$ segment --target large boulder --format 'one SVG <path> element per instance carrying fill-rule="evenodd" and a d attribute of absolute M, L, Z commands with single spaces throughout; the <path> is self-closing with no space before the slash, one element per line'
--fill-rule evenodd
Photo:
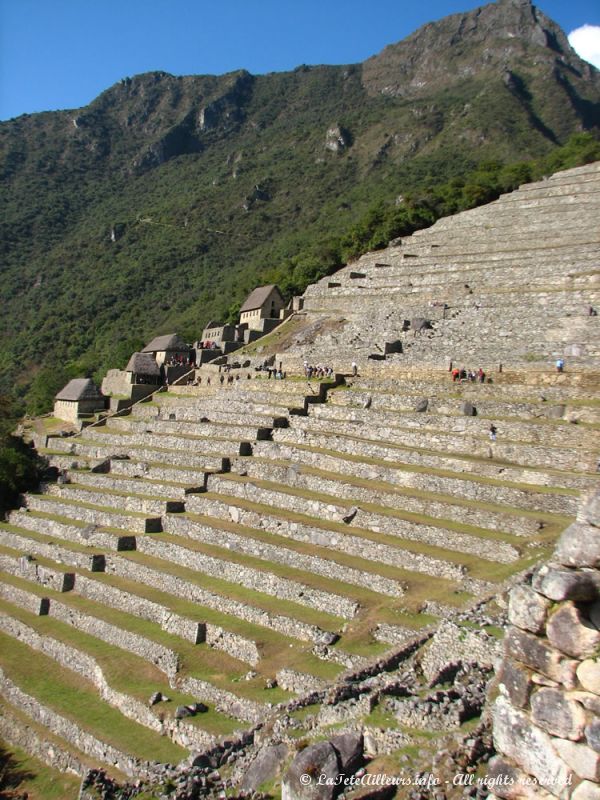
<path fill-rule="evenodd" d="M 307 747 L 296 756 L 285 775 L 282 784 L 282 800 L 332 800 L 339 792 L 340 786 L 336 785 L 340 769 L 338 752 L 330 742 L 320 742 Z"/>
<path fill-rule="evenodd" d="M 240 788 L 245 792 L 253 792 L 258 790 L 261 785 L 267 781 L 270 781 L 277 776 L 289 752 L 287 745 L 282 743 L 275 745 L 269 745 L 262 748 L 257 755 L 248 768 L 245 774 Z"/>

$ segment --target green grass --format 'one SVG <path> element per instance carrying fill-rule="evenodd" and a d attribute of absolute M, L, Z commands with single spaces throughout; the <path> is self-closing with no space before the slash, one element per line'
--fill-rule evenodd
<path fill-rule="evenodd" d="M 20 748 L 9 744 L 1 746 L 6 757 L 4 779 L 5 783 L 0 795 L 7 800 L 17 796 L 22 797 L 26 792 L 29 800 L 77 800 L 81 781 L 80 777 L 67 773 L 63 773 L 47 765 L 34 756 L 29 755 Z"/>
<path fill-rule="evenodd" d="M 35 697 L 38 701 L 77 723 L 81 727 L 117 748 L 143 759 L 176 762 L 185 757 L 186 751 L 169 740 L 131 721 L 99 699 L 92 684 L 65 669 L 38 651 L 35 651 L 35 659 L 31 657 L 32 651 L 24 644 L 0 632 L 0 664 L 7 675 L 25 692 Z"/>

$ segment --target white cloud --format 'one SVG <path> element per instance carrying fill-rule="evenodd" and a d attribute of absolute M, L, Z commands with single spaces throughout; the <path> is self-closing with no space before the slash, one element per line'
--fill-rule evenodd
<path fill-rule="evenodd" d="M 600 69 L 600 26 L 586 24 L 574 30 L 568 35 L 568 39 L 571 45 L 581 58 L 587 61 Z"/>

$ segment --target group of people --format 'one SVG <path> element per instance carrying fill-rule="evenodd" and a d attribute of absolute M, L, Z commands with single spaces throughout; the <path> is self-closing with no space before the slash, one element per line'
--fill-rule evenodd
<path fill-rule="evenodd" d="M 316 378 L 328 378 L 333 376 L 334 372 L 333 368 L 331 366 L 319 365 L 311 365 L 306 361 L 304 361 L 304 374 L 307 379 Z"/>
<path fill-rule="evenodd" d="M 484 383 L 486 375 L 481 366 L 476 373 L 474 370 L 467 371 L 464 366 L 459 369 L 455 367 L 451 371 L 452 378 L 453 382 L 464 382 L 468 381 L 473 383 L 477 382 Z"/>

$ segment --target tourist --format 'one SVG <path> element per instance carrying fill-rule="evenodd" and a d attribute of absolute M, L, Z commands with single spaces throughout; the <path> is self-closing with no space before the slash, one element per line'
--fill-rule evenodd
<path fill-rule="evenodd" d="M 352 374 L 353 376 L 357 376 L 358 372 L 358 367 L 356 362 L 354 361 L 353 360 L 351 367 L 352 365 Z"/>
<path fill-rule="evenodd" d="M 493 425 L 495 424 L 491 423 L 489 429 L 489 437 L 491 442 L 496 442 L 497 428 Z"/>
<path fill-rule="evenodd" d="M 562 373 L 564 369 L 564 362 L 562 358 L 558 358 L 556 361 L 556 372 L 558 373 Z"/>

